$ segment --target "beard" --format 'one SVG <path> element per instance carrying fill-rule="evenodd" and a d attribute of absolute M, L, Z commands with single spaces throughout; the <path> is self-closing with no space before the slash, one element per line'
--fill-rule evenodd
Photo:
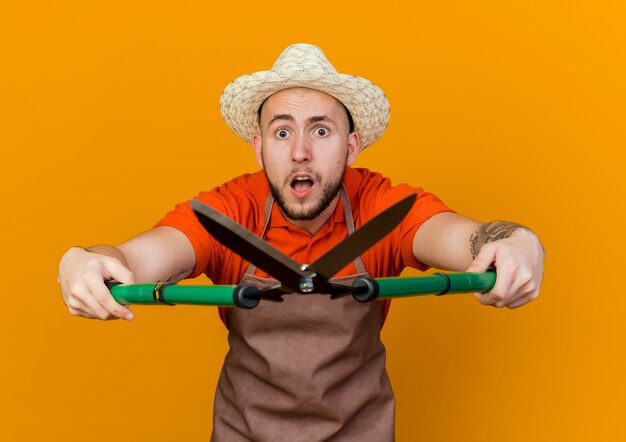
<path fill-rule="evenodd" d="M 271 181 L 266 171 L 265 173 L 269 183 L 271 192 L 280 209 L 285 217 L 291 220 L 298 221 L 308 221 L 316 218 L 327 208 L 337 195 L 342 185 L 345 173 L 345 166 L 342 174 L 335 179 L 324 184 L 322 190 L 322 195 L 315 205 L 308 209 L 303 208 L 296 205 L 290 206 L 287 203 L 283 193 L 277 185 Z M 304 167 L 293 171 L 285 181 L 285 185 L 290 183 L 290 177 L 299 172 L 305 172 L 314 176 L 317 183 L 321 183 L 321 175 L 314 173 L 309 167 Z"/>

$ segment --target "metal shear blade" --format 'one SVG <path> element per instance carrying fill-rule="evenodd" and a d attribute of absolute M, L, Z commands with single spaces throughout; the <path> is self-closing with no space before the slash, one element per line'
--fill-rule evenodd
<path fill-rule="evenodd" d="M 367 222 L 309 266 L 303 266 L 281 252 L 227 216 L 195 199 L 191 199 L 191 206 L 199 221 L 208 232 L 226 247 L 278 280 L 285 287 L 298 293 L 308 293 L 314 290 L 320 293 L 337 294 L 346 292 L 346 287 L 332 284 L 329 279 L 356 258 L 392 231 L 408 213 L 416 199 L 416 194 L 411 194 L 383 211 Z"/>

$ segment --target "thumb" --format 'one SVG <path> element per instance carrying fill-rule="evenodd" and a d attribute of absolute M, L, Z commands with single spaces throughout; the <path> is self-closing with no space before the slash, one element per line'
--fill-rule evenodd
<path fill-rule="evenodd" d="M 106 261 L 105 270 L 109 277 L 124 284 L 135 284 L 135 277 L 133 273 L 117 259 L 113 258 Z"/>
<path fill-rule="evenodd" d="M 481 248 L 479 253 L 474 260 L 465 272 L 483 272 L 487 270 L 492 264 L 495 260 L 495 248 L 486 245 Z"/>

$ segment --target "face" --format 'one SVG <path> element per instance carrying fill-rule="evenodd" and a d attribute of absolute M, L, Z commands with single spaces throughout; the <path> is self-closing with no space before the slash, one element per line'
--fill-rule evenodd
<path fill-rule="evenodd" d="M 278 92 L 267 99 L 262 108 L 260 120 L 261 133 L 254 136 L 252 142 L 259 165 L 265 170 L 272 192 L 284 215 L 292 221 L 309 221 L 330 214 L 334 210 L 346 167 L 354 163 L 359 152 L 359 141 L 356 133 L 349 133 L 349 124 L 346 110 L 340 102 L 330 95 L 314 90 L 302 88 L 293 88 Z"/>

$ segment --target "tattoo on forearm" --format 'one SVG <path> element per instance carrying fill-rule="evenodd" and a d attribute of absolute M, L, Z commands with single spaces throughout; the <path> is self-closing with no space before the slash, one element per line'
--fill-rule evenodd
<path fill-rule="evenodd" d="M 471 235 L 470 240 L 470 246 L 472 257 L 476 258 L 480 250 L 484 244 L 498 240 L 510 237 L 513 232 L 518 228 L 523 228 L 523 226 L 515 223 L 503 221 L 496 221 L 481 225 L 478 230 Z"/>

